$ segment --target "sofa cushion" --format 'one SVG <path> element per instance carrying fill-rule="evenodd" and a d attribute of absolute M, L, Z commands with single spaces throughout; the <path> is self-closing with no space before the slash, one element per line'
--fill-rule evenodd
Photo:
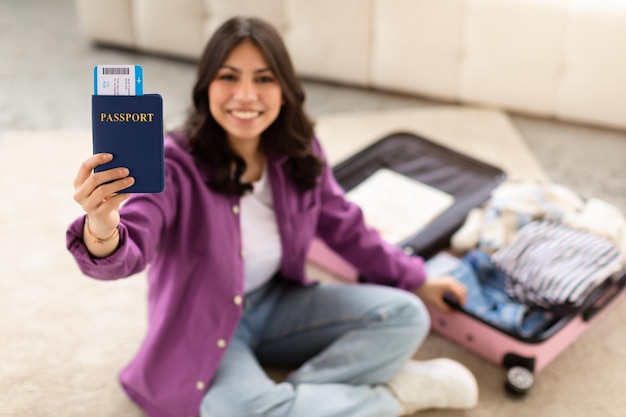
<path fill-rule="evenodd" d="M 626 127 L 624 112 L 626 108 L 626 56 L 625 52 L 626 30 L 626 4 L 622 1 L 607 1 L 585 2 L 580 1 L 572 8 L 571 19 L 565 45 L 566 67 L 564 73 L 560 91 L 555 110 L 558 117 L 565 119 L 572 119 L 588 123 L 605 125 L 611 127 Z"/>
<path fill-rule="evenodd" d="M 370 85 L 382 88 L 428 96 L 446 100 L 456 100 L 458 96 L 458 79 L 462 57 L 464 9 L 464 0 L 373 0 L 371 72 Z"/>
<path fill-rule="evenodd" d="M 203 35 L 204 41 L 208 40 L 211 34 L 226 20 L 234 16 L 254 16 L 266 20 L 272 24 L 282 33 L 286 30 L 286 25 L 284 5 L 282 0 L 230 0 L 226 1 L 222 0 L 195 0 L 204 4 L 205 16 Z"/>
<path fill-rule="evenodd" d="M 133 25 L 131 8 L 132 0 L 112 0 L 106 1 L 76 0 L 75 2 L 77 15 L 80 26 L 84 33 L 93 41 L 105 44 L 132 48 L 136 47 L 134 40 Z"/>
<path fill-rule="evenodd" d="M 559 91 L 562 74 L 564 37 L 567 29 L 569 1 L 521 0 L 468 0 L 467 5 L 465 28 L 465 59 L 460 79 L 460 101 L 472 102 L 502 107 L 546 117 L 551 114 Z"/>
<path fill-rule="evenodd" d="M 289 25 L 285 33 L 285 40 L 297 71 L 301 76 L 337 81 L 349 84 L 367 85 L 368 80 L 370 55 L 370 27 L 371 13 L 368 1 L 360 0 L 315 0 L 285 0 L 286 17 Z"/>
<path fill-rule="evenodd" d="M 146 51 L 159 52 L 182 57 L 197 58 L 200 54 L 205 42 L 203 34 L 203 25 L 206 15 L 202 3 L 196 0 L 179 0 L 175 2 L 167 0 L 132 0 L 132 16 L 134 24 L 134 34 L 137 47 Z"/>

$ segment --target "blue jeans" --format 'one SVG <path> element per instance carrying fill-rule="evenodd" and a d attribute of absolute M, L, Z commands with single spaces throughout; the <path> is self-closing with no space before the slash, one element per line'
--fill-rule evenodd
<path fill-rule="evenodd" d="M 201 417 L 263 416 L 270 417 L 394 417 L 399 414 L 399 406 L 394 396 L 384 384 L 391 379 L 425 339 L 430 327 L 430 320 L 426 309 L 417 296 L 402 290 L 369 284 L 322 284 L 306 287 L 275 278 L 271 282 L 247 295 L 243 316 L 202 402 L 200 412 Z M 261 366 L 298 367 L 288 375 L 286 381 L 277 383 L 270 379 Z"/>
<path fill-rule="evenodd" d="M 488 254 L 480 250 L 473 250 L 466 254 L 457 268 L 451 273 L 456 279 L 464 284 L 467 290 L 467 299 L 464 309 L 489 322 L 501 328 L 515 332 L 524 337 L 531 337 L 544 328 L 551 318 L 551 314 L 537 309 L 531 309 L 526 305 L 512 300 L 505 291 L 507 276 L 496 268 Z"/>

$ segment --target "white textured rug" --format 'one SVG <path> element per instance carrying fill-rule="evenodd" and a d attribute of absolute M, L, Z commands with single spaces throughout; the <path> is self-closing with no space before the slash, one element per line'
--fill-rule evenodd
<path fill-rule="evenodd" d="M 72 198 L 72 181 L 79 163 L 90 154 L 90 131 L 13 131 L 0 140 L 0 353 L 0 415 L 8 417 L 137 417 L 143 415 L 124 395 L 116 381 L 118 371 L 134 354 L 145 329 L 145 285 L 143 276 L 112 282 L 101 282 L 82 277 L 65 248 L 65 227 L 81 211 Z M 424 358 L 447 356 L 462 360 L 476 373 L 481 391 L 479 408 L 465 412 L 427 412 L 420 415 L 433 417 L 448 416 L 482 417 L 487 416 L 622 416 L 626 401 L 623 389 L 626 383 L 626 336 L 622 329 L 626 316 L 626 303 L 621 303 L 539 375 L 535 388 L 525 400 L 515 401 L 505 397 L 502 387 L 504 370 L 435 335 L 431 335 L 417 357 Z M 414 131 L 504 168 L 514 177 L 544 178 L 544 174 L 506 117 L 499 112 L 450 107 L 379 113 L 336 115 L 318 120 L 318 133 L 326 147 L 332 162 L 337 162 L 374 139 L 397 130 Z M 323 274 L 312 267 L 311 274 Z"/>
<path fill-rule="evenodd" d="M 65 247 L 65 230 L 69 222 L 80 214 L 80 208 L 73 200 L 73 178 L 81 161 L 91 153 L 91 135 L 89 131 L 33 131 L 8 133 L 0 143 L 0 292 L 3 296 L 0 304 L 0 416 L 141 416 L 127 399 L 115 381 L 117 371 L 133 354 L 144 330 L 144 279 L 121 280 L 114 283 L 99 282 L 82 277 Z"/>

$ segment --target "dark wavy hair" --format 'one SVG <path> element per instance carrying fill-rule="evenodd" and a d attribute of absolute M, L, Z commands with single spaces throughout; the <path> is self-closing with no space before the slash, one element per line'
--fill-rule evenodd
<path fill-rule="evenodd" d="M 288 175 L 299 190 L 308 190 L 315 187 L 323 166 L 322 160 L 314 154 L 311 145 L 313 137 L 313 123 L 304 111 L 305 93 L 299 80 L 296 76 L 287 50 L 279 34 L 273 26 L 257 18 L 236 17 L 228 20 L 217 29 L 206 46 L 198 67 L 197 78 L 193 91 L 193 106 L 183 128 L 188 138 L 192 153 L 197 160 L 208 167 L 210 174 L 209 185 L 215 190 L 224 194 L 240 196 L 252 188 L 250 184 L 242 183 L 240 179 L 246 167 L 244 160 L 230 148 L 226 133 L 213 117 L 210 111 L 208 91 L 210 85 L 229 54 L 237 45 L 246 40 L 252 41 L 260 50 L 281 87 L 284 103 L 276 120 L 262 133 L 260 143 L 261 150 L 266 156 L 275 155 L 284 155 L 288 157 L 286 164 Z M 232 169 L 234 163 L 235 168 L 234 175 Z"/>

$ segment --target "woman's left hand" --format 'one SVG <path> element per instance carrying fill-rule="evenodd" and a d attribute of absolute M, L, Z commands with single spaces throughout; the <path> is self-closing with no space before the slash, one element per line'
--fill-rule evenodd
<path fill-rule="evenodd" d="M 442 276 L 440 277 L 428 278 L 421 286 L 414 291 L 416 295 L 420 297 L 424 302 L 433 306 L 441 311 L 449 313 L 455 310 L 449 304 L 443 299 L 446 295 L 450 296 L 461 306 L 465 305 L 467 291 L 464 285 L 451 276 Z"/>

